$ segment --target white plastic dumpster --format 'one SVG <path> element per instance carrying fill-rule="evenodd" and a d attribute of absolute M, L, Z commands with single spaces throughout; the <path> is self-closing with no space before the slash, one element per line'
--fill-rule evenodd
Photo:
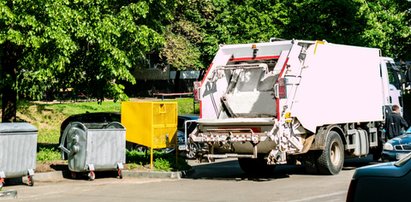
<path fill-rule="evenodd" d="M 28 185 L 33 186 L 34 184 L 33 177 L 36 166 L 37 135 L 37 128 L 29 123 L 20 122 L 18 123 L 0 123 L 0 191 L 4 183 L 4 178 L 15 178 L 19 177 L 28 176 Z"/>

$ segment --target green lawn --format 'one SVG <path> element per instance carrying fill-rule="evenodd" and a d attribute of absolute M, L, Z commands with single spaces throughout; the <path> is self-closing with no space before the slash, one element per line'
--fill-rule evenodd
<path fill-rule="evenodd" d="M 89 112 L 121 112 L 121 102 L 105 101 L 100 104 L 96 102 L 72 102 L 58 103 L 36 102 L 29 102 L 19 103 L 19 106 L 17 114 L 19 120 L 25 121 L 35 125 L 38 129 L 38 148 L 37 161 L 42 162 L 51 161 L 60 159 L 60 150 L 57 148 L 59 140 L 61 123 L 68 117 L 75 114 L 79 114 Z M 193 114 L 193 98 L 180 98 L 178 99 L 168 99 L 163 101 L 169 101 L 178 102 L 178 108 L 179 114 Z M 158 167 L 163 167 L 168 164 L 163 160 L 167 158 L 158 158 L 157 163 Z M 148 161 L 140 162 L 131 162 L 128 158 L 127 163 L 144 164 Z M 129 151 L 127 155 L 129 157 L 137 154 Z M 196 111 L 198 114 L 198 105 L 196 105 Z M 160 100 L 149 100 L 152 101 L 162 101 Z M 159 168 L 163 170 L 168 168 Z M 169 164 L 173 167 L 173 163 Z"/>
<path fill-rule="evenodd" d="M 105 101 L 100 104 L 96 102 L 58 103 L 49 103 L 27 102 L 19 104 L 18 115 L 19 119 L 30 123 L 34 125 L 38 128 L 38 142 L 48 144 L 57 144 L 59 140 L 60 128 L 60 124 L 68 117 L 75 114 L 79 114 L 89 112 L 120 112 L 121 102 Z M 193 98 L 181 98 L 177 99 L 163 100 L 168 101 L 178 102 L 178 108 L 179 114 L 193 114 Z M 196 112 L 198 112 L 198 105 L 196 105 Z M 158 102 L 162 100 L 154 100 Z"/>

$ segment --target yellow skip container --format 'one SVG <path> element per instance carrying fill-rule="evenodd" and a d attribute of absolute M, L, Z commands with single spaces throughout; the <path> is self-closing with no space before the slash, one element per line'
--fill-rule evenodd
<path fill-rule="evenodd" d="M 177 119 L 178 113 L 177 102 L 122 102 L 121 107 L 121 123 L 126 127 L 126 140 L 138 144 L 146 146 L 152 149 L 157 149 L 171 147 L 175 147 L 175 141 L 173 140 L 177 130 Z"/>

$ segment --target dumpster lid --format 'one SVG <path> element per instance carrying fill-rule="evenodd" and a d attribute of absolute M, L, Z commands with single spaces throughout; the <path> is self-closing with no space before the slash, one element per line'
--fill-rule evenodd
<path fill-rule="evenodd" d="M 0 133 L 4 133 L 21 132 L 36 132 L 38 131 L 36 127 L 28 123 L 24 122 L 16 122 L 12 123 L 0 123 Z"/>

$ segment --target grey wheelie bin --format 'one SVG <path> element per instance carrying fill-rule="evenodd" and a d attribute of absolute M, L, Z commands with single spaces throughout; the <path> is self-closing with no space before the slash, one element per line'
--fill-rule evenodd
<path fill-rule="evenodd" d="M 3 186 L 5 178 L 15 178 L 19 177 L 28 176 L 28 185 L 33 186 L 34 184 L 33 177 L 36 166 L 37 134 L 37 128 L 29 123 L 21 122 L 15 123 L 0 123 L 0 191 Z"/>
<path fill-rule="evenodd" d="M 122 179 L 122 171 L 125 160 L 125 129 L 119 122 L 103 123 L 91 123 L 71 122 L 65 129 L 63 133 L 59 148 L 68 155 L 68 167 L 71 172 L 73 178 L 75 178 L 76 173 L 81 173 L 88 172 L 88 176 L 90 180 L 95 180 L 95 171 L 108 171 L 112 170 L 118 172 L 118 177 Z"/>

